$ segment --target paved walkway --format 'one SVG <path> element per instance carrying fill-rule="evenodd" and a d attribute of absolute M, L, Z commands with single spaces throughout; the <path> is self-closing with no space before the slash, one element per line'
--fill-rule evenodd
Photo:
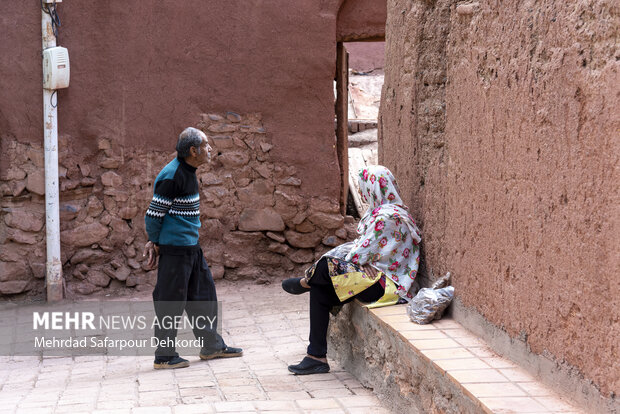
<path fill-rule="evenodd" d="M 331 372 L 327 374 L 304 376 L 294 376 L 287 371 L 287 364 L 299 362 L 305 354 L 308 332 L 308 295 L 293 296 L 284 293 L 278 284 L 270 285 L 235 284 L 220 282 L 218 286 L 218 298 L 223 301 L 223 335 L 229 345 L 244 347 L 244 356 L 240 358 L 203 361 L 192 355 L 181 355 L 190 360 L 192 365 L 185 369 L 153 371 L 151 357 L 116 357 L 96 356 L 68 358 L 0 357 L 0 413 L 64 413 L 69 412 L 169 414 L 196 413 L 351 413 L 390 413 L 373 394 L 334 362 L 330 360 Z"/>

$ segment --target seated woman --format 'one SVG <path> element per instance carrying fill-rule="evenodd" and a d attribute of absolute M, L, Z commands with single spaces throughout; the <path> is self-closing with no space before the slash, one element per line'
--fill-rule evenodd
<path fill-rule="evenodd" d="M 361 170 L 359 176 L 360 192 L 363 199 L 370 206 L 359 222 L 357 240 L 339 246 L 326 253 L 305 272 L 305 278 L 291 278 L 282 282 L 283 289 L 293 295 L 310 291 L 310 331 L 307 355 L 299 364 L 288 366 L 289 371 L 299 375 L 329 372 L 326 356 L 329 313 L 332 308 L 348 302 L 356 298 L 364 302 L 376 302 L 372 306 L 382 306 L 396 303 L 401 298 L 408 301 L 413 297 L 409 291 L 416 276 L 419 262 L 419 244 L 421 240 L 420 232 L 400 197 L 396 182 L 391 172 L 384 166 L 370 166 Z"/>

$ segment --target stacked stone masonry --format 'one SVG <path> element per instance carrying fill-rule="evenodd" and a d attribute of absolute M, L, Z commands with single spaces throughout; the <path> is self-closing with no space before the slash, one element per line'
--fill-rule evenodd
<path fill-rule="evenodd" d="M 341 216 L 337 200 L 306 195 L 299 190 L 302 182 L 294 166 L 271 161 L 270 153 L 273 146 L 258 114 L 241 115 L 229 112 L 218 114 L 202 114 L 196 126 L 207 134 L 214 149 L 213 162 L 197 171 L 200 187 L 202 224 L 200 242 L 215 279 L 247 279 L 262 283 L 300 272 L 325 251 L 355 236 L 353 219 Z M 156 280 L 156 270 L 149 270 L 142 256 L 145 241 L 144 214 L 152 196 L 152 184 L 158 172 L 176 154 L 148 150 L 130 152 L 110 138 L 99 138 L 97 148 L 86 154 L 72 152 L 71 137 L 61 135 L 59 139 L 60 215 L 63 271 L 68 295 L 87 295 L 105 289 L 129 287 L 140 290 L 151 289 Z M 21 294 L 41 295 L 44 289 L 46 255 L 44 193 L 44 156 L 41 146 L 4 139 L 0 145 L 9 165 L 0 170 L 0 192 L 2 196 L 0 218 L 0 292 L 3 296 Z M 169 147 L 174 148 L 174 137 Z"/>

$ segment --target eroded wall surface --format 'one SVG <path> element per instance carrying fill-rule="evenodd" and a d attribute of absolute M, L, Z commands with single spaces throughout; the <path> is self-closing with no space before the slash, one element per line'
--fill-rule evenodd
<path fill-rule="evenodd" d="M 68 1 L 57 6 L 62 21 L 58 44 L 68 48 L 71 61 L 71 87 L 58 91 L 62 261 L 68 292 L 87 294 L 110 287 L 151 288 L 156 276 L 143 265 L 142 250 L 145 241 L 143 216 L 152 194 L 152 183 L 162 167 L 173 158 L 177 136 L 186 126 L 196 126 L 208 133 L 218 153 L 210 170 L 200 168 L 201 192 L 202 245 L 216 277 L 265 281 L 296 273 L 321 252 L 349 237 L 338 207 L 339 171 L 335 147 L 333 78 L 335 73 L 337 16 L 342 0 L 267 1 L 217 2 L 189 1 L 103 1 L 87 6 Z M 44 180 L 43 176 L 40 5 L 35 2 L 1 2 L 0 27 L 4 36 L 0 49 L 0 76 L 4 90 L 0 96 L 0 194 L 0 296 L 43 292 L 45 275 Z"/>
<path fill-rule="evenodd" d="M 341 4 L 337 19 L 337 40 L 349 42 L 361 40 L 363 41 L 371 39 L 378 40 L 382 40 L 385 36 L 386 8 L 387 0 L 339 0 Z"/>
<path fill-rule="evenodd" d="M 389 0 L 386 33 L 386 72 L 380 117 L 380 161 L 394 171 L 409 206 L 423 230 L 423 260 L 428 274 L 435 278 L 447 271 L 452 272 L 457 294 L 466 306 L 472 307 L 511 336 L 526 341 L 531 351 L 576 368 L 576 374 L 595 385 L 606 398 L 620 392 L 618 340 L 620 336 L 619 221 L 618 165 L 620 122 L 620 53 L 618 45 L 620 11 L 613 1 L 531 1 L 523 2 L 487 1 L 468 5 L 446 0 L 436 2 Z"/>

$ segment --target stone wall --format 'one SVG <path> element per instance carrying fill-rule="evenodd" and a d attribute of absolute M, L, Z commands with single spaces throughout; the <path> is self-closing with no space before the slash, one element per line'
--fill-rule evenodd
<path fill-rule="evenodd" d="M 620 299 L 619 258 L 618 155 L 620 60 L 618 45 L 619 9 L 610 1 L 563 2 L 552 0 L 517 2 L 494 1 L 466 3 L 449 0 L 425 1 L 389 0 L 386 34 L 386 72 L 380 116 L 380 161 L 393 170 L 404 192 L 403 196 L 423 230 L 423 262 L 429 277 L 451 271 L 459 300 L 513 337 L 524 341 L 531 353 L 557 362 L 557 369 L 581 379 L 584 388 L 564 390 L 583 397 L 587 387 L 604 398 L 613 398 L 620 390 L 617 372 Z"/>
<path fill-rule="evenodd" d="M 337 202 L 327 197 L 313 197 L 300 191 L 302 180 L 295 166 L 273 160 L 270 154 L 273 146 L 258 114 L 241 115 L 228 112 L 219 114 L 203 114 L 196 126 L 209 135 L 216 154 L 211 164 L 198 170 L 201 199 L 201 243 L 215 279 L 248 279 L 264 283 L 299 272 L 325 250 L 342 242 L 349 236 Z M 151 289 L 156 279 L 156 271 L 148 271 L 142 256 L 145 241 L 144 214 L 152 196 L 152 183 L 158 173 L 176 154 L 157 151 L 130 151 L 105 138 L 99 139 L 97 148 L 79 152 L 62 135 L 59 144 L 62 260 L 68 294 L 90 294 L 108 287 L 133 287 Z M 0 171 L 0 189 L 2 196 L 0 220 L 0 294 L 9 295 L 25 292 L 40 293 L 44 290 L 45 267 L 44 190 L 43 153 L 39 145 L 2 140 L 2 152 L 8 159 L 8 168 Z M 351 236 L 355 229 L 348 225 Z"/>

